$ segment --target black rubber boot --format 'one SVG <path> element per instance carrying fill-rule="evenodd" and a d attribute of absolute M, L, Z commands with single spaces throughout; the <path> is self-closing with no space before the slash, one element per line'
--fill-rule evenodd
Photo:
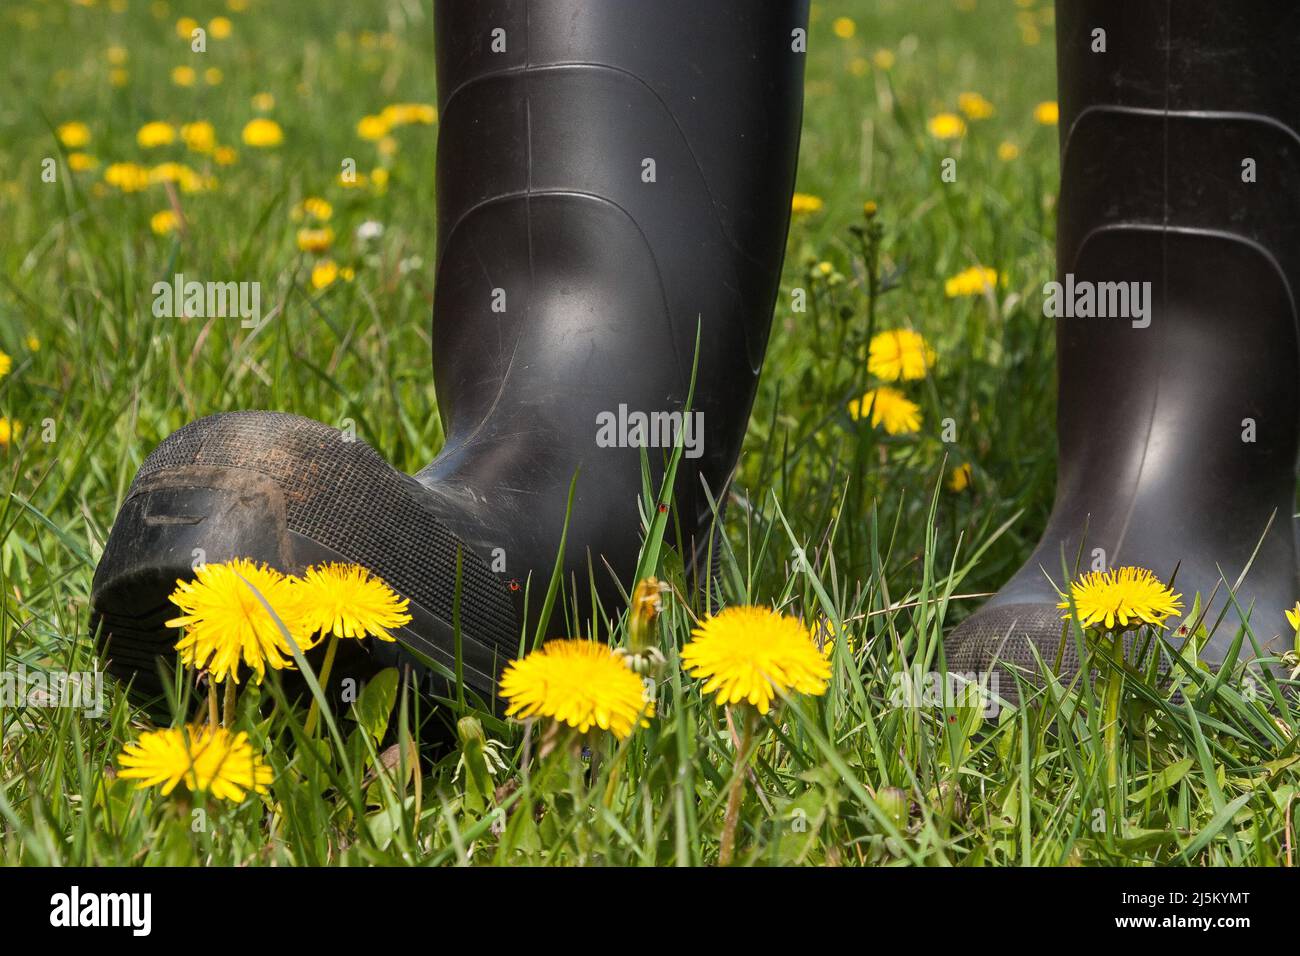
<path fill-rule="evenodd" d="M 456 558 L 462 561 L 460 615 L 467 683 L 490 694 L 500 667 L 520 649 L 525 583 L 531 579 L 530 614 L 538 609 L 557 558 L 571 479 L 578 474 L 564 557 L 567 590 L 585 601 L 593 586 L 606 615 L 619 612 L 620 587 L 630 593 L 641 537 L 642 454 L 649 456 L 656 484 L 676 434 L 663 415 L 684 410 L 699 329 L 698 380 L 669 537 L 683 542 L 688 566 L 706 552 L 714 519 L 703 486 L 720 500 L 738 456 L 765 348 L 784 251 L 801 116 L 806 3 L 672 0 L 630 4 L 550 0 L 465 0 L 436 5 L 441 130 L 438 151 L 438 247 L 433 333 L 435 383 L 448 442 L 436 460 L 415 478 L 397 472 L 369 447 L 315 421 L 273 412 L 235 412 L 197 420 L 168 438 L 147 458 L 125 499 L 93 581 L 94 622 L 102 620 L 111 671 L 156 692 L 156 656 L 172 657 L 167 596 L 201 549 L 209 563 L 243 555 L 293 573 L 322 560 L 360 562 L 410 599 L 415 620 L 401 637 L 450 667 Z M 376 644 L 371 664 L 403 660 L 395 645 Z M 656 416 L 650 436 L 636 432 L 637 415 Z"/>
<path fill-rule="evenodd" d="M 1057 278 L 1065 290 L 1072 274 L 1077 306 L 1083 283 L 1150 282 L 1148 316 L 1057 318 L 1059 467 L 1056 504 L 1041 542 L 1013 578 L 946 641 L 949 670 L 985 673 L 995 659 L 1037 673 L 1031 643 L 1049 666 L 1060 658 L 1067 679 L 1079 670 L 1074 637 L 1063 637 L 1059 598 L 1044 573 L 1061 585 L 1063 563 L 1079 572 L 1130 565 L 1146 567 L 1167 582 L 1174 572 L 1187 614 L 1197 591 L 1206 599 L 1220 585 L 1204 624 L 1215 629 L 1201 657 L 1221 664 L 1242 624 L 1226 593 L 1259 550 L 1237 595 L 1254 637 L 1268 653 L 1288 649 L 1293 632 L 1283 616 L 1298 596 L 1294 512 L 1300 397 L 1295 289 L 1300 272 L 1300 8 L 1281 2 L 1231 4 L 1210 0 L 1119 4 L 1073 0 L 1058 5 L 1061 161 Z M 1241 656 L 1254 656 L 1248 635 Z"/>

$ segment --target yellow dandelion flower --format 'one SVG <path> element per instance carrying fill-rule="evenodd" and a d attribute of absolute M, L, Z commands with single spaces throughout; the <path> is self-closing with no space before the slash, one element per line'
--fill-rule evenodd
<path fill-rule="evenodd" d="M 137 780 L 136 789 L 145 789 L 160 784 L 162 795 L 168 795 L 181 783 L 192 792 L 210 793 L 214 798 L 240 802 L 247 792 L 265 793 L 273 780 L 273 771 L 252 748 L 246 733 L 232 733 L 225 728 L 200 726 L 166 729 L 145 733 L 136 741 L 126 744 L 118 759 L 120 777 Z"/>
<path fill-rule="evenodd" d="M 98 165 L 98 160 L 93 156 L 85 153 L 75 152 L 67 155 L 67 162 L 70 169 L 77 172 L 89 171 L 95 169 Z"/>
<path fill-rule="evenodd" d="M 22 425 L 18 421 L 13 421 L 5 417 L 0 417 L 0 447 L 8 447 L 12 441 L 16 440 L 22 429 Z"/>
<path fill-rule="evenodd" d="M 398 152 L 399 146 L 397 139 L 390 135 L 380 139 L 376 145 L 377 150 L 381 156 L 388 157 L 392 157 Z"/>
<path fill-rule="evenodd" d="M 124 192 L 135 192 L 143 190 L 149 185 L 150 179 L 149 169 L 134 163 L 112 163 L 105 169 L 103 178 L 104 182 L 119 189 Z"/>
<path fill-rule="evenodd" d="M 339 268 L 333 260 L 326 259 L 318 262 L 313 266 L 310 279 L 312 287 L 318 291 L 331 285 L 338 278 Z"/>
<path fill-rule="evenodd" d="M 1046 101 L 1040 103 L 1035 107 L 1033 115 L 1036 122 L 1042 125 L 1051 126 L 1057 125 L 1059 121 L 1059 107 L 1057 102 L 1053 101 Z"/>
<path fill-rule="evenodd" d="M 245 145 L 256 148 L 269 148 L 279 146 L 283 141 L 283 131 L 278 123 L 268 118 L 260 117 L 249 121 L 242 130 L 242 140 Z"/>
<path fill-rule="evenodd" d="M 202 191 L 207 184 L 203 176 L 185 164 L 173 161 L 169 161 L 154 166 L 148 173 L 150 183 L 155 184 L 169 182 L 179 185 L 182 191 L 186 193 L 192 193 Z"/>
<path fill-rule="evenodd" d="M 886 71 L 892 69 L 896 61 L 895 53 L 887 49 L 879 49 L 873 54 L 872 61 L 874 66 L 879 70 Z"/>
<path fill-rule="evenodd" d="M 939 140 L 948 140 L 962 137 L 966 131 L 965 121 L 959 115 L 949 112 L 942 112 L 930 118 L 928 122 L 928 128 L 931 135 Z"/>
<path fill-rule="evenodd" d="M 112 86 L 116 88 L 120 88 L 126 86 L 129 81 L 129 73 L 126 69 L 120 68 L 115 68 L 109 71 L 109 81 Z"/>
<path fill-rule="evenodd" d="M 154 121 L 145 124 L 137 133 L 136 139 L 139 147 L 147 149 L 170 145 L 176 141 L 176 130 L 170 123 L 159 121 Z"/>
<path fill-rule="evenodd" d="M 379 116 L 390 128 L 408 125 L 431 125 L 437 121 L 437 111 L 432 105 L 421 103 L 399 103 L 386 106 Z"/>
<path fill-rule="evenodd" d="M 382 193 L 386 188 L 389 181 L 390 174 L 388 169 L 380 167 L 372 170 L 370 174 L 370 179 L 377 191 Z"/>
<path fill-rule="evenodd" d="M 228 9 L 233 12 L 245 12 L 248 8 L 248 0 L 226 0 L 226 4 Z"/>
<path fill-rule="evenodd" d="M 196 72 L 193 67 L 186 65 L 175 66 L 171 71 L 170 76 L 173 84 L 182 87 L 189 87 L 194 84 L 196 77 Z"/>
<path fill-rule="evenodd" d="M 1081 627 L 1126 630 L 1146 624 L 1163 627 L 1164 619 L 1181 611 L 1180 596 L 1145 568 L 1123 567 L 1112 571 L 1088 573 L 1070 584 L 1071 595 Z M 1071 601 L 1063 596 L 1057 607 L 1064 610 L 1062 618 L 1069 618 Z"/>
<path fill-rule="evenodd" d="M 936 362 L 936 351 L 929 345 L 921 334 L 909 329 L 895 329 L 874 334 L 869 344 L 868 373 L 887 381 L 923 379 Z"/>
<path fill-rule="evenodd" d="M 322 228 L 306 228 L 298 230 L 296 237 L 297 245 L 301 251 L 319 254 L 329 249 L 334 239 L 334 231 L 328 227 Z"/>
<path fill-rule="evenodd" d="M 78 149 L 88 145 L 92 138 L 90 129 L 86 124 L 78 121 L 71 121 L 58 126 L 56 132 L 59 140 L 63 146 L 69 149 Z"/>
<path fill-rule="evenodd" d="M 236 682 L 241 661 L 253 670 L 256 682 L 261 683 L 267 667 L 280 670 L 293 667 L 292 650 L 276 622 L 254 592 L 254 588 L 274 610 L 301 648 L 310 647 L 311 632 L 303 625 L 296 581 L 269 567 L 241 558 L 223 563 L 208 563 L 199 568 L 193 581 L 179 581 L 169 600 L 184 613 L 166 622 L 166 627 L 185 627 L 186 634 L 175 646 L 184 665 L 207 670 L 212 680 L 219 683 L 229 677 Z"/>
<path fill-rule="evenodd" d="M 107 62 L 113 66 L 121 66 L 125 64 L 129 57 L 129 53 L 125 47 L 114 45 L 107 48 L 105 54 Z"/>
<path fill-rule="evenodd" d="M 792 195 L 791 210 L 795 215 L 810 214 L 820 211 L 824 205 L 823 199 L 815 195 L 797 192 Z"/>
<path fill-rule="evenodd" d="M 1300 633 L 1300 602 L 1297 602 L 1294 608 L 1285 611 L 1286 618 L 1293 629 Z"/>
<path fill-rule="evenodd" d="M 251 104 L 254 110 L 261 112 L 268 112 L 275 108 L 275 97 L 270 92 L 260 92 L 251 97 Z"/>
<path fill-rule="evenodd" d="M 294 207 L 290 216 L 296 221 L 300 220 L 305 216 L 309 216 L 319 221 L 327 221 L 332 217 L 333 207 L 327 200 L 319 197 L 307 197 Z"/>
<path fill-rule="evenodd" d="M 872 427 L 878 427 L 883 423 L 886 432 L 891 435 L 910 434 L 919 431 L 921 424 L 920 406 L 905 397 L 903 393 L 891 387 L 883 386 L 866 392 L 861 399 L 851 400 L 848 404 L 848 411 L 851 418 L 857 422 L 869 413 Z"/>
<path fill-rule="evenodd" d="M 223 71 L 217 67 L 208 67 L 204 72 L 205 83 L 210 86 L 220 85 L 224 78 Z"/>
<path fill-rule="evenodd" d="M 333 563 L 309 568 L 305 575 L 294 584 L 298 592 L 303 625 L 310 632 L 342 638 L 374 637 L 387 641 L 395 641 L 389 630 L 410 623 L 409 601 L 393 592 L 385 582 L 360 565 Z"/>
<path fill-rule="evenodd" d="M 544 717 L 571 726 L 583 734 L 594 726 L 610 731 L 619 739 L 627 738 L 637 726 L 647 726 L 654 713 L 654 700 L 647 698 L 644 684 L 608 645 L 585 640 L 552 640 L 527 656 L 508 665 L 501 679 L 500 695 L 510 703 L 505 715 L 522 719 Z"/>
<path fill-rule="evenodd" d="M 948 298 L 962 297 L 980 295 L 996 287 L 1002 280 L 997 271 L 989 267 L 973 266 L 961 272 L 945 281 L 945 293 Z"/>
<path fill-rule="evenodd" d="M 832 29 L 836 37 L 843 39 L 850 39 L 856 34 L 856 24 L 854 20 L 846 16 L 842 16 L 836 18 L 832 23 Z"/>
<path fill-rule="evenodd" d="M 194 31 L 200 27 L 198 21 L 191 17 L 182 17 L 177 22 L 175 26 L 176 33 L 178 37 L 188 40 L 192 38 Z"/>
<path fill-rule="evenodd" d="M 995 112 L 993 104 L 978 92 L 967 91 L 960 94 L 958 98 L 958 109 L 969 119 L 975 121 L 986 119 L 992 116 Z"/>
<path fill-rule="evenodd" d="M 180 218 L 171 208 L 155 213 L 150 220 L 151 230 L 157 235 L 164 235 L 175 231 L 180 225 Z"/>
<path fill-rule="evenodd" d="M 972 466 L 968 463 L 964 463 L 951 469 L 945 486 L 952 492 L 959 493 L 969 488 L 972 478 Z"/>
<path fill-rule="evenodd" d="M 390 124 L 381 116 L 369 115 L 364 117 L 357 123 L 356 130 L 358 136 L 368 141 L 378 141 L 387 135 L 390 130 Z"/>
<path fill-rule="evenodd" d="M 0 379 L 5 376 L 12 370 L 12 357 L 7 353 L 0 349 Z"/>
<path fill-rule="evenodd" d="M 29 332 L 24 341 L 28 349 L 32 351 L 39 351 L 41 347 L 41 340 L 34 334 Z"/>
<path fill-rule="evenodd" d="M 183 124 L 180 129 L 181 139 L 191 151 L 204 154 L 212 152 L 216 144 L 216 136 L 213 124 L 205 120 L 201 120 L 190 123 Z"/>
<path fill-rule="evenodd" d="M 237 153 L 233 148 L 226 146 L 222 146 L 216 148 L 213 152 L 213 160 L 218 165 L 226 166 L 233 165 L 237 160 Z"/>
<path fill-rule="evenodd" d="M 222 40 L 230 37 L 232 30 L 232 22 L 227 17 L 221 16 L 216 16 L 210 20 L 208 30 L 209 35 L 215 39 Z"/>
<path fill-rule="evenodd" d="M 346 189 L 365 188 L 369 183 L 369 178 L 366 174 L 359 172 L 355 172 L 351 174 L 340 172 L 336 180 L 339 186 Z"/>
<path fill-rule="evenodd" d="M 864 58 L 859 56 L 851 59 L 848 65 L 848 69 L 851 74 L 856 77 L 860 77 L 864 76 L 869 72 L 870 66 L 869 61 Z"/>
<path fill-rule="evenodd" d="M 705 681 L 701 692 L 715 695 L 716 705 L 723 706 L 744 702 L 756 707 L 760 713 L 766 714 L 777 695 L 792 692 L 817 696 L 826 691 L 831 673 L 831 665 L 825 653 L 818 646 L 809 628 L 799 621 L 765 607 L 736 606 L 709 617 L 692 632 L 693 638 L 681 651 L 682 666 L 690 675 Z"/>
<path fill-rule="evenodd" d="M 1002 141 L 997 148 L 997 157 L 1004 162 L 1008 162 L 1014 160 L 1020 156 L 1020 149 L 1015 143 L 1008 141 Z"/>

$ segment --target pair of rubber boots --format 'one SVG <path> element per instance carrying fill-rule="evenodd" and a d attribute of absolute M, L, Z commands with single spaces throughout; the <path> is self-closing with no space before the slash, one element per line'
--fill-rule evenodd
<path fill-rule="evenodd" d="M 409 600 L 413 620 L 400 637 L 434 661 L 453 664 L 457 613 L 466 683 L 487 696 L 537 608 L 559 554 L 565 588 L 596 597 L 584 613 L 616 614 L 631 585 L 645 520 L 643 460 L 658 483 L 678 429 L 686 430 L 669 527 L 690 569 L 704 563 L 745 432 L 778 289 L 796 167 L 807 37 L 807 3 L 665 0 L 653 3 L 443 2 L 436 5 L 440 120 L 433 373 L 447 445 L 417 476 L 398 473 L 368 446 L 318 422 L 271 411 L 207 416 L 180 429 L 149 455 L 128 492 L 94 577 L 92 620 L 112 669 L 145 696 L 158 693 L 158 657 L 172 657 L 169 594 L 199 548 L 209 562 L 244 556 L 291 572 L 328 559 L 363 564 Z M 1057 661 L 1066 678 L 1079 664 L 1056 605 L 1061 561 L 1145 566 L 1186 594 L 1215 595 L 1205 620 L 1215 629 L 1203 657 L 1221 660 L 1242 622 L 1266 653 L 1291 645 L 1284 613 L 1298 597 L 1293 511 L 1300 412 L 1294 284 L 1300 272 L 1299 14 L 1288 5 L 1193 2 L 1114 5 L 1076 0 L 1058 6 L 1061 161 L 1057 279 L 1076 295 L 1091 285 L 1117 314 L 1102 317 L 1068 305 L 1057 324 L 1059 461 L 1057 501 L 1040 544 L 1002 590 L 946 639 L 947 668 L 967 672 Z M 412 663 L 400 644 L 375 643 L 353 667 Z M 1233 601 L 1226 588 L 1250 567 Z M 556 631 L 581 629 L 555 615 Z"/>

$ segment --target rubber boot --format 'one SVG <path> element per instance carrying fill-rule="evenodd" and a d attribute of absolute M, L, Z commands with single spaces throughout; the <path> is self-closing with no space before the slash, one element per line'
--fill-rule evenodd
<path fill-rule="evenodd" d="M 1045 534 L 1024 565 L 996 595 L 957 628 L 945 645 L 949 671 L 989 673 L 994 660 L 1040 674 L 1031 646 L 1068 681 L 1078 672 L 1077 639 L 1064 631 L 1056 585 L 1077 574 L 1130 565 L 1148 568 L 1183 595 L 1184 615 L 1191 611 L 1193 594 L 1215 595 L 1203 620 L 1212 633 L 1200 654 L 1210 664 L 1222 663 L 1247 617 L 1241 659 L 1253 657 L 1252 637 L 1267 654 L 1289 649 L 1294 632 L 1283 617 L 1298 595 L 1294 513 L 1300 397 L 1296 297 L 1300 263 L 1300 9 L 1289 3 L 1226 4 L 1212 0 L 1121 4 L 1074 0 L 1058 5 L 1061 185 L 1057 239 L 1058 283 L 1074 290 L 1074 313 L 1056 318 L 1059 383 L 1057 494 Z M 1150 283 L 1147 313 L 1107 317 L 1080 315 L 1121 294 L 1101 283 Z M 1003 696 L 1016 697 L 1006 670 L 999 681 Z M 1184 636 L 1175 617 L 1169 637 L 1177 645 Z M 1249 565 L 1233 605 L 1228 592 Z M 1093 308 L 1080 302 L 1092 282 Z"/>
<path fill-rule="evenodd" d="M 434 380 L 447 443 L 433 463 L 413 478 L 397 471 L 369 446 L 316 421 L 274 412 L 238 412 L 199 419 L 170 436 L 147 458 L 127 494 L 94 578 L 92 602 L 112 672 L 156 692 L 157 657 L 173 658 L 168 597 L 200 548 L 208 563 L 243 555 L 292 573 L 329 559 L 364 564 L 410 601 L 414 622 L 398 636 L 448 668 L 455 662 L 454 616 L 459 615 L 465 677 L 472 689 L 490 695 L 502 664 L 519 653 L 526 616 L 540 608 L 564 536 L 564 590 L 610 616 L 631 588 L 643 532 L 643 459 L 649 459 L 655 491 L 679 431 L 684 445 L 669 533 L 691 567 L 706 553 L 714 518 L 705 489 L 720 501 L 737 460 L 768 335 L 788 228 L 801 116 L 806 3 L 672 0 L 632 4 L 550 0 L 479 0 L 436 4 L 440 131 L 438 150 L 438 247 L 433 329 Z M 400 646 L 370 642 L 368 665 L 411 663 Z M 573 635 L 584 623 L 556 613 L 550 627 Z M 694 362 L 698 378 L 690 417 L 683 417 Z"/>

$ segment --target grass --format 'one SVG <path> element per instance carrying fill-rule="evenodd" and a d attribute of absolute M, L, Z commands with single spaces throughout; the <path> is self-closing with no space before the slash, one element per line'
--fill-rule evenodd
<path fill-rule="evenodd" d="M 941 670 L 942 636 L 1023 560 L 1047 517 L 1053 494 L 1053 341 L 1034 294 L 1052 274 L 1057 130 L 1034 122 L 1034 105 L 1055 96 L 1050 5 L 849 0 L 813 8 L 799 190 L 824 198 L 824 208 L 793 222 L 771 344 L 728 522 L 722 586 L 729 603 L 758 602 L 837 622 L 833 681 L 824 698 L 791 700 L 759 723 L 739 815 L 738 862 L 781 864 L 1290 864 L 1289 812 L 1297 789 L 1296 719 L 1270 679 L 1174 662 L 1181 695 L 1130 669 L 1120 687 L 1104 659 L 1094 681 L 1039 691 L 1034 704 L 986 720 L 975 707 L 905 705 L 898 692 Z M 268 407 L 346 425 L 404 470 L 421 468 L 442 444 L 428 368 L 435 126 L 403 127 L 389 156 L 356 136 L 355 122 L 389 103 L 433 101 L 432 27 L 427 3 L 313 4 L 252 0 L 228 37 L 193 55 L 174 30 L 180 15 L 207 23 L 225 7 L 212 2 L 20 2 L 0 11 L 0 28 L 19 37 L 0 114 L 0 277 L 0 345 L 14 360 L 0 384 L 0 412 L 23 427 L 4 453 L 6 492 L 0 500 L 0 645 L 5 669 L 88 669 L 88 590 L 98 554 L 132 475 L 157 442 L 196 415 Z M 309 738 L 272 683 L 241 698 L 239 720 L 276 769 L 270 794 L 232 807 L 134 789 L 111 772 L 116 754 L 149 723 L 109 684 L 101 718 L 70 708 L 0 708 L 0 860 L 10 864 L 715 863 L 736 763 L 734 728 L 674 662 L 700 608 L 670 599 L 659 630 L 669 657 L 652 726 L 620 744 L 599 736 L 582 758 L 482 713 L 488 744 L 470 735 L 433 764 L 415 759 L 412 733 L 426 704 L 394 680 L 374 681 L 350 711 L 326 713 L 325 730 Z M 859 351 L 874 329 L 917 328 L 939 353 L 932 375 L 906 387 L 925 419 L 919 435 L 888 437 L 849 418 L 845 404 L 868 384 Z M 211 169 L 216 187 L 192 194 L 161 185 L 126 194 L 101 182 L 108 162 L 177 159 L 208 171 L 208 159 L 177 146 L 142 152 L 134 132 L 151 119 L 209 120 L 239 161 Z M 154 318 L 150 286 L 174 274 L 260 280 L 274 318 L 253 333 L 232 320 Z M 313 256 L 297 250 L 291 209 L 312 194 L 334 203 L 335 260 L 356 278 L 313 289 Z M 981 91 L 997 108 L 958 141 L 935 140 L 926 123 L 965 90 Z M 238 142 L 255 93 L 272 93 L 285 145 L 261 152 Z M 72 119 L 89 124 L 98 170 L 73 172 L 53 128 Z M 1006 281 L 989 295 L 948 299 L 943 280 L 975 264 L 996 268 Z M 389 170 L 386 188 L 341 189 L 334 180 L 347 157 L 362 171 Z M 155 236 L 149 219 L 168 207 L 184 212 L 185 230 Z M 971 465 L 971 487 L 954 493 L 945 482 L 956 465 Z M 383 237 L 363 245 L 352 233 L 366 219 L 383 223 Z M 196 85 L 176 87 L 172 67 L 198 63 Z M 852 15 L 856 35 L 836 37 L 832 20 Z M 653 561 L 660 576 L 676 576 L 668 552 Z M 957 159 L 955 183 L 939 178 L 946 157 Z M 808 291 L 808 312 L 793 312 L 794 289 Z"/>

